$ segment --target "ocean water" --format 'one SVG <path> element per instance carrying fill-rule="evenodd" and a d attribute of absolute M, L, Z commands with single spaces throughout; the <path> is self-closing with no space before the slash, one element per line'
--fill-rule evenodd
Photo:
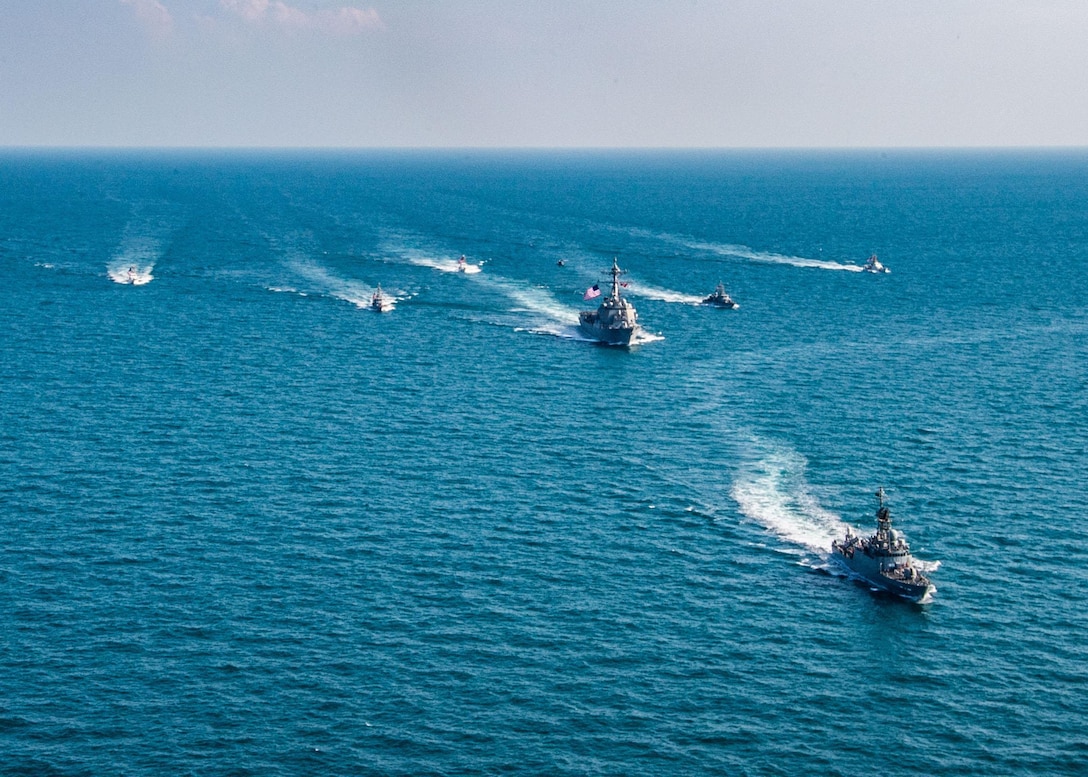
<path fill-rule="evenodd" d="M 0 773 L 16 775 L 701 775 L 1034 775 L 1088 773 L 1088 496 L 1088 152 L 441 152 L 299 153 L 5 151 L 0 157 L 0 549 Z M 931 603 L 916 606 L 872 592 L 829 565 L 829 543 L 849 525 L 870 531 L 878 485 L 938 589 Z M 648 336 L 630 351 L 593 345 L 575 332 L 583 295 L 615 256 Z M 696 305 L 720 280 L 741 306 L 731 312 Z M 365 308 L 377 284 L 398 299 L 385 315 Z M 857 271 L 873 251 L 892 271 L 884 276 Z"/>

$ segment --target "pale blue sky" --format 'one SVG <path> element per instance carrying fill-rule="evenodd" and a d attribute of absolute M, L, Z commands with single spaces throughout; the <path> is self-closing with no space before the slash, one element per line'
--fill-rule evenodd
<path fill-rule="evenodd" d="M 0 145 L 422 147 L 745 147 L 1088 146 L 1088 0 L 688 0 L 612 2 L 354 0 L 0 0 Z"/>

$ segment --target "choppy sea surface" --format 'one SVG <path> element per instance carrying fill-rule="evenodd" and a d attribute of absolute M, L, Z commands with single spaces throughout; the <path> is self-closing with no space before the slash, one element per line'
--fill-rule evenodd
<path fill-rule="evenodd" d="M 477 775 L 1032 775 L 1088 773 L 1088 152 L 508 152 L 288 153 L 5 151 L 0 164 L 0 773 L 16 775 Z M 881 595 L 844 576 L 828 559 L 829 543 L 849 526 L 871 531 L 877 486 L 886 488 L 894 521 L 932 571 L 937 594 L 921 607 Z M 583 294 L 617 257 L 648 337 L 630 351 L 593 345 L 575 331 Z M 740 307 L 729 312 L 697 305 L 721 280 Z M 397 303 L 387 314 L 366 309 L 378 283 Z M 874 251 L 891 273 L 859 272 Z"/>

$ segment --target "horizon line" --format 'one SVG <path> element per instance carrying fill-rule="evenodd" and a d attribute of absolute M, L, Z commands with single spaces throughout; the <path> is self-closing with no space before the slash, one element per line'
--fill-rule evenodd
<path fill-rule="evenodd" d="M 790 151 L 801 152 L 870 151 L 874 152 L 965 151 L 1088 151 L 1088 144 L 1080 145 L 928 145 L 790 146 L 623 146 L 523 145 L 495 146 L 473 145 L 357 145 L 242 145 L 234 144 L 214 145 L 78 144 L 0 144 L 0 152 L 13 151 L 251 151 L 302 151 L 369 152 L 378 151 L 491 152 L 514 151 L 569 152 L 708 152 Z"/>

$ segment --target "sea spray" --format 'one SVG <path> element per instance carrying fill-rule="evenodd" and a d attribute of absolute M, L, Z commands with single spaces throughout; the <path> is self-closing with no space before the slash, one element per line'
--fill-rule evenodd
<path fill-rule="evenodd" d="M 754 439 L 742 452 L 743 460 L 735 477 L 731 492 L 742 513 L 800 549 L 823 553 L 828 553 L 832 541 L 845 533 L 846 524 L 835 514 L 822 507 L 805 478 L 807 462 L 803 456 L 783 445 Z"/>

